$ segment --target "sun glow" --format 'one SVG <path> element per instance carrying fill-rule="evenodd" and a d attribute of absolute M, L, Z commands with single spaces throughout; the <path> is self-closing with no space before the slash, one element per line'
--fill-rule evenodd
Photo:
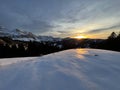
<path fill-rule="evenodd" d="M 83 39 L 88 37 L 85 36 L 77 36 L 73 38 L 79 39 Z"/>

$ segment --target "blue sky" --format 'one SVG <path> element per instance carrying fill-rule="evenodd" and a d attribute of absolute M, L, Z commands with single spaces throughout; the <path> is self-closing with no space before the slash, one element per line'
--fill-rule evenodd
<path fill-rule="evenodd" d="M 113 31 L 119 32 L 120 28 L 120 10 L 119 12 L 120 6 L 120 0 L 0 0 L 0 25 L 10 29 L 11 30 L 17 28 L 21 29 L 22 30 L 33 32 L 34 34 L 41 35 L 45 35 L 59 37 L 72 37 L 81 35 L 92 38 L 105 38 Z"/>

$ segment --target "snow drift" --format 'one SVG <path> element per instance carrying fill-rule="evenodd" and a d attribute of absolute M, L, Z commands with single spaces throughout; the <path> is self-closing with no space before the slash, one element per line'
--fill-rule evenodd
<path fill-rule="evenodd" d="M 92 49 L 73 49 L 71 50 L 64 51 L 56 53 L 55 53 L 41 57 L 18 58 L 6 59 L 0 59 L 0 66 L 1 64 L 0 71 L 0 90 L 120 90 L 120 84 L 119 86 L 120 80 L 120 53 L 111 51 Z"/>

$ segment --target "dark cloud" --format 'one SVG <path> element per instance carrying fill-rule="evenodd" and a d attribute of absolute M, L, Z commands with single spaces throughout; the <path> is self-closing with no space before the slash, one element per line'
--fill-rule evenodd
<path fill-rule="evenodd" d="M 105 27 L 102 28 L 91 30 L 83 33 L 91 34 L 92 32 L 92 34 L 102 32 L 115 29 L 118 28 L 120 28 L 120 23 L 115 25 L 107 27 L 103 28 Z"/>
<path fill-rule="evenodd" d="M 109 22 L 110 19 L 113 18 L 118 21 L 120 21 L 119 19 L 120 13 L 119 14 L 120 4 L 120 0 L 28 0 L 0 0 L 0 25 L 2 25 L 7 28 L 11 30 L 12 29 L 18 28 L 32 32 L 37 34 L 49 32 L 57 32 L 61 35 L 66 35 L 64 36 L 71 35 L 72 35 L 72 31 L 71 30 L 75 28 L 79 28 L 82 26 L 86 26 L 91 23 L 93 23 L 93 22 L 97 24 L 99 21 L 103 21 L 103 25 L 104 23 L 104 19 L 107 18 Z M 88 30 L 89 33 L 96 33 L 119 27 L 119 24 L 118 26 L 114 26 L 115 21 L 114 23 L 113 21 L 113 25 L 109 26 L 105 26 L 109 28 L 102 28 L 94 30 Z M 87 30 L 85 31 L 86 33 L 87 31 Z"/>
<path fill-rule="evenodd" d="M 54 26 L 47 22 L 43 21 L 38 21 L 34 20 L 34 21 L 31 22 L 33 23 L 21 26 L 22 28 L 28 31 L 34 31 L 35 33 L 40 32 L 38 33 L 43 33 L 44 31 L 44 33 L 48 31 L 53 30 L 51 29 L 55 27 Z"/>
<path fill-rule="evenodd" d="M 35 34 L 38 30 L 38 34 L 40 31 L 40 33 L 45 32 L 51 30 L 52 27 L 53 29 L 53 26 L 56 28 L 56 26 L 57 25 L 52 25 L 52 21 L 61 16 L 58 15 L 60 15 L 59 11 L 65 6 L 68 1 L 69 3 L 69 0 L 46 0 L 48 1 L 44 0 L 21 0 L 23 1 L 19 0 L 1 0 L 0 3 L 0 25 L 2 25 L 6 27 L 7 28 L 12 29 L 17 28 L 21 28 L 25 30 L 26 28 L 28 31 L 35 32 Z"/>
<path fill-rule="evenodd" d="M 66 31 L 56 31 L 61 34 L 65 34 L 69 32 Z"/>

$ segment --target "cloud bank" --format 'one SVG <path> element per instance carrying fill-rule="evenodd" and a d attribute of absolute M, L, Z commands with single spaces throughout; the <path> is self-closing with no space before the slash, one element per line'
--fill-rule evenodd
<path fill-rule="evenodd" d="M 87 34 L 94 34 L 102 32 L 104 33 L 105 31 L 112 32 L 112 30 L 119 29 L 120 29 L 120 17 L 119 19 L 120 13 L 119 11 L 120 7 L 120 0 L 28 0 L 1 0 L 0 3 L 0 25 L 5 26 L 5 27 L 10 29 L 11 30 L 17 28 L 32 32 L 36 34 L 43 35 L 54 35 L 60 37 L 65 37 L 73 35 L 71 34 L 76 34 L 77 32 Z"/>

